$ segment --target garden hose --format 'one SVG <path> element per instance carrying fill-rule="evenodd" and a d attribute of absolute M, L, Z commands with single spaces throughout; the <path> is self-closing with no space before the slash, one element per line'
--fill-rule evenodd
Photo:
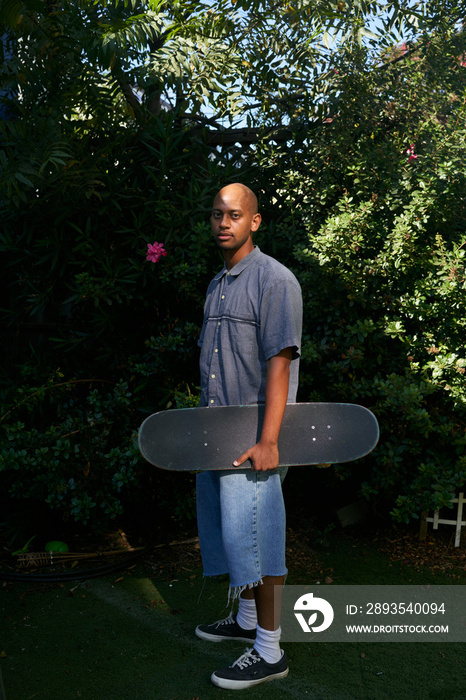
<path fill-rule="evenodd" d="M 12 572 L 5 573 L 0 571 L 0 580 L 6 581 L 25 582 L 50 582 L 73 581 L 79 581 L 107 575 L 128 567 L 131 563 L 145 555 L 151 548 L 151 546 L 147 546 L 140 551 L 127 556 L 124 560 L 110 564 L 103 565 L 82 571 L 67 571 L 60 573 L 44 573 L 32 574 Z M 4 700 L 3 699 L 0 693 L 0 700 Z"/>

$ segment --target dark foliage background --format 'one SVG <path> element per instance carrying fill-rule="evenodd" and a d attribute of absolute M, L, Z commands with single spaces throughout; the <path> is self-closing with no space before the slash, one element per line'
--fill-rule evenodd
<path fill-rule="evenodd" d="M 73 2 L 53 11 L 26 5 L 20 20 L 11 10 L 15 3 L 3 7 L 3 21 L 15 51 L 5 42 L 1 79 L 5 109 L 0 127 L 1 374 L 0 521 L 12 533 L 18 507 L 34 517 L 51 511 L 64 521 L 99 528 L 143 506 L 152 518 L 187 523 L 194 517 L 192 476 L 158 474 L 146 467 L 136 448 L 136 430 L 147 413 L 198 404 L 197 346 L 205 289 L 222 262 L 210 239 L 209 216 L 212 197 L 222 184 L 240 179 L 259 194 L 263 221 L 256 243 L 294 270 L 303 286 L 306 315 L 299 401 L 344 401 L 364 404 L 375 411 L 381 425 L 381 442 L 373 454 L 359 464 L 336 467 L 316 475 L 315 470 L 295 470 L 289 478 L 289 498 L 310 494 L 310 512 L 317 503 L 316 489 L 342 504 L 362 495 L 377 512 L 403 522 L 446 504 L 465 482 L 466 405 L 465 348 L 466 271 L 465 150 L 466 51 L 460 9 L 426 15 L 413 43 L 392 46 L 388 31 L 378 49 L 352 40 L 326 58 L 327 85 L 317 103 L 292 97 L 262 105 L 253 138 L 226 141 L 222 132 L 186 113 L 187 100 L 177 99 L 172 110 L 161 110 L 159 72 L 148 73 L 142 99 L 134 101 L 127 89 L 144 74 L 131 74 L 139 31 L 130 7 L 88 9 L 84 19 Z M 191 108 L 219 69 L 206 57 L 201 82 L 186 74 L 179 79 L 192 84 Z M 154 264 L 146 260 L 147 243 L 162 242 L 167 254 Z M 128 40 L 123 49 L 115 37 L 111 56 L 105 19 Z M 238 67 L 225 49 L 223 70 L 238 76 Z M 178 36 L 201 29 L 200 20 L 186 27 L 178 17 Z M 145 14 L 147 39 L 156 20 Z M 286 139 L 272 128 L 287 123 Z M 170 86 L 178 94 L 175 65 Z M 301 16 L 300 32 L 312 19 Z M 23 51 L 12 40 L 21 35 Z"/>

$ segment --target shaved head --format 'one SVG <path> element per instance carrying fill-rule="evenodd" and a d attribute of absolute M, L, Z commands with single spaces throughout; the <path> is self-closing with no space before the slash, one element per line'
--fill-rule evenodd
<path fill-rule="evenodd" d="M 241 201 L 242 207 L 247 210 L 253 215 L 258 212 L 258 201 L 254 192 L 248 187 L 241 183 L 232 183 L 222 188 L 218 193 L 215 199 L 219 198 L 224 200 L 224 197 L 234 197 Z"/>

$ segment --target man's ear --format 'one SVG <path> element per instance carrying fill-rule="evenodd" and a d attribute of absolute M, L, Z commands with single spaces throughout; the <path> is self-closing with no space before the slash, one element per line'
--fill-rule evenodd
<path fill-rule="evenodd" d="M 251 231 L 257 231 L 260 225 L 261 221 L 261 214 L 257 213 L 253 216 L 251 224 Z"/>

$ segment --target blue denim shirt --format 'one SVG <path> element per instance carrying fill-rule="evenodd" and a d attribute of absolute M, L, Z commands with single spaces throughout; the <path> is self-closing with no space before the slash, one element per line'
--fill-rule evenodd
<path fill-rule="evenodd" d="M 263 253 L 257 247 L 229 271 L 224 267 L 208 286 L 204 311 L 204 320 L 200 338 L 201 406 L 237 405 L 265 403 L 266 361 L 288 347 L 293 347 L 293 358 L 291 363 L 288 402 L 296 401 L 302 326 L 302 299 L 300 286 L 295 276 L 279 262 Z"/>

